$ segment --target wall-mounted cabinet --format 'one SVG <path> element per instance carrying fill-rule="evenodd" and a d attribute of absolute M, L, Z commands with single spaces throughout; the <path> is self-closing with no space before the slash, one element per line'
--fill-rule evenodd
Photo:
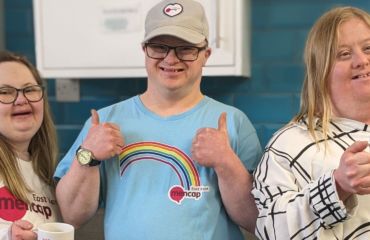
<path fill-rule="evenodd" d="M 53 0 L 34 0 L 34 22 L 35 26 L 36 58 L 37 66 L 44 78 L 64 78 L 145 77 L 146 73 L 144 65 L 144 55 L 140 46 L 144 35 L 144 23 L 146 13 L 158 0 Z M 214 51 L 204 70 L 204 75 L 213 76 L 250 76 L 250 12 L 250 0 L 199 0 L 205 8 L 210 23 L 210 45 Z"/>

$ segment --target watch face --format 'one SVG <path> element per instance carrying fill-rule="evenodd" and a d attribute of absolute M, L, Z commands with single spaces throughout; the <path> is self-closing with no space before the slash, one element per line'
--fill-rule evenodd
<path fill-rule="evenodd" d="M 89 164 L 92 158 L 92 155 L 90 151 L 84 150 L 80 150 L 77 155 L 77 158 L 80 163 L 80 164 L 85 165 Z"/>

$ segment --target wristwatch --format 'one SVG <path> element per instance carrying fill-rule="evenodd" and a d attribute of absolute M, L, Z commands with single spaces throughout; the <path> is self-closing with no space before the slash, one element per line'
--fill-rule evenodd
<path fill-rule="evenodd" d="M 94 155 L 93 154 L 90 150 L 83 148 L 80 145 L 76 152 L 77 159 L 80 164 L 84 166 L 96 166 L 101 164 L 101 161 L 94 159 Z"/>

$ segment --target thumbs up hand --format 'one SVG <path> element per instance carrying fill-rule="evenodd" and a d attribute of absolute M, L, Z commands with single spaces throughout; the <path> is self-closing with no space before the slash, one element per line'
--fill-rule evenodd
<path fill-rule="evenodd" d="M 82 143 L 82 147 L 92 151 L 94 157 L 98 160 L 105 160 L 110 158 L 120 153 L 121 149 L 124 144 L 124 140 L 120 130 L 119 126 L 113 123 L 104 122 L 106 123 L 100 123 L 98 114 L 96 110 L 92 109 L 91 112 L 91 126 L 86 137 Z"/>
<path fill-rule="evenodd" d="M 222 113 L 219 118 L 218 123 L 218 128 L 202 128 L 197 131 L 196 135 L 193 139 L 191 153 L 192 151 L 192 158 L 202 166 L 216 168 L 223 165 L 225 161 L 229 159 L 230 154 L 235 155 L 230 145 L 229 140 L 227 126 L 226 117 L 226 113 Z"/>
<path fill-rule="evenodd" d="M 364 150 L 368 147 L 368 142 L 364 141 L 358 141 L 351 145 L 343 154 L 340 160 L 340 163 L 338 167 L 334 172 L 334 176 L 336 183 L 339 196 L 343 201 L 347 199 L 351 194 L 370 194 L 370 153 Z"/>

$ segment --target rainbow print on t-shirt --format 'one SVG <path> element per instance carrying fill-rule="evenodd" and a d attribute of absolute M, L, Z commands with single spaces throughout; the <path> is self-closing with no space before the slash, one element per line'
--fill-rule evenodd
<path fill-rule="evenodd" d="M 138 142 L 125 146 L 122 150 L 121 154 L 119 155 L 120 175 L 123 176 L 128 167 L 139 161 L 156 161 L 165 164 L 173 169 L 174 173 L 178 176 L 180 185 L 175 185 L 170 188 L 168 192 L 169 198 L 179 205 L 184 198 L 188 198 L 198 200 L 204 191 L 208 191 L 208 187 L 201 186 L 200 181 L 199 174 L 191 158 L 178 148 L 156 142 Z"/>

